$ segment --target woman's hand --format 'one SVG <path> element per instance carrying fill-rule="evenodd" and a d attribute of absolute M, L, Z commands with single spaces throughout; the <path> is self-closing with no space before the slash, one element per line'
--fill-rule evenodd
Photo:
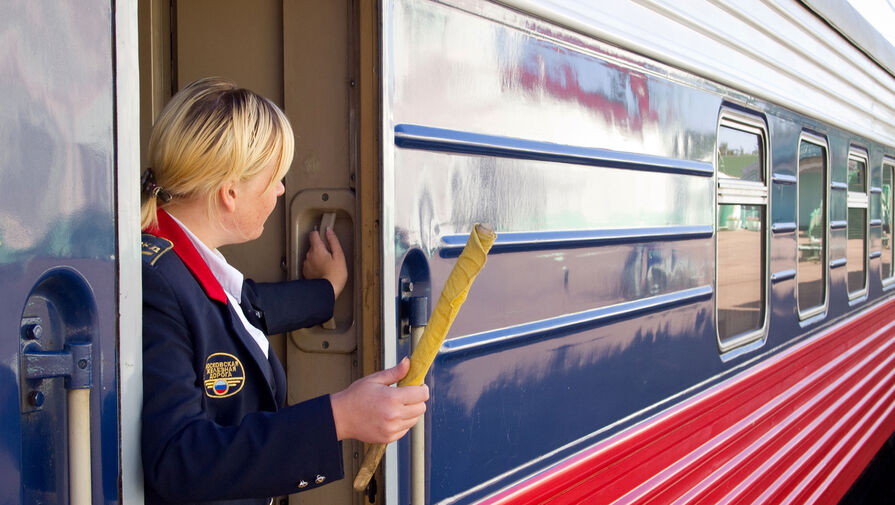
<path fill-rule="evenodd" d="M 426 411 L 425 401 L 429 398 L 428 388 L 425 384 L 420 386 L 388 387 L 406 375 L 410 367 L 410 360 L 405 357 L 399 364 L 392 368 L 371 374 L 354 382 L 346 389 L 330 396 L 337 437 L 340 441 L 349 438 L 369 443 L 389 443 L 399 439 L 412 427 L 416 424 L 418 417 Z"/>
<path fill-rule="evenodd" d="M 344 288 L 348 277 L 345 257 L 339 241 L 335 233 L 331 228 L 326 228 L 325 233 L 329 249 L 325 246 L 317 231 L 313 231 L 309 234 L 310 248 L 303 263 L 302 272 L 305 278 L 311 279 L 322 278 L 329 280 L 332 285 L 336 300 Z"/>

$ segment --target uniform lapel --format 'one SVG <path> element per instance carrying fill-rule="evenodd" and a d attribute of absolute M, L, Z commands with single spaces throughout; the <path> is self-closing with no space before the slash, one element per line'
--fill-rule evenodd
<path fill-rule="evenodd" d="M 285 405 L 286 397 L 285 398 L 286 388 L 286 377 L 285 372 L 280 362 L 275 353 L 271 350 L 269 353 L 269 363 L 273 372 L 274 378 L 274 391 L 277 407 Z"/>
<path fill-rule="evenodd" d="M 144 231 L 163 238 L 172 242 L 174 251 L 195 278 L 210 299 L 224 305 L 223 309 L 227 312 L 231 333 L 236 335 L 244 348 L 252 357 L 266 381 L 271 400 L 277 407 L 276 388 L 276 380 L 271 363 L 255 341 L 245 328 L 235 311 L 239 307 L 231 307 L 224 289 L 217 280 L 189 238 L 177 223 L 163 210 L 159 210 L 157 214 L 158 226 Z M 243 296 L 243 304 L 247 303 L 247 299 Z"/>
<path fill-rule="evenodd" d="M 250 354 L 264 377 L 271 395 L 270 400 L 276 403 L 275 392 L 275 381 L 272 368 L 268 359 L 252 336 L 248 332 L 235 312 L 239 307 L 230 306 L 227 311 L 229 315 L 229 323 L 231 327 L 231 331 L 237 335 L 243 346 Z M 269 354 L 274 352 L 269 348 Z"/>

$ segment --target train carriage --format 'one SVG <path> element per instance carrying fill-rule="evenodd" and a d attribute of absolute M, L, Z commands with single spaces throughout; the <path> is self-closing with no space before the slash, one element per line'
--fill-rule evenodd
<path fill-rule="evenodd" d="M 297 134 L 296 155 L 284 195 L 259 241 L 222 248 L 230 263 L 257 280 L 296 278 L 310 229 L 330 221 L 346 248 L 351 278 L 330 325 L 271 337 L 288 375 L 290 403 L 335 390 L 409 353 L 474 223 L 490 223 L 499 236 L 427 378 L 432 397 L 417 433 L 389 446 L 382 466 L 365 493 L 354 493 L 349 479 L 285 498 L 290 503 L 837 503 L 895 429 L 895 249 L 892 242 L 895 171 L 895 49 L 847 5 L 814 1 L 701 1 L 401 0 L 322 3 L 148 0 L 139 2 L 93 2 L 93 9 L 14 1 L 3 8 L 3 146 L 0 194 L 0 277 L 7 292 L 1 319 L 14 338 L 0 345 L 2 428 L 0 503 L 142 502 L 138 445 L 140 397 L 138 194 L 139 156 L 153 119 L 173 91 L 198 77 L 219 74 L 270 97 L 284 108 Z M 358 471 L 363 444 L 343 444 L 346 475 Z M 86 413 L 69 410 L 80 400 L 70 390 L 90 390 Z M 72 415 L 88 418 L 86 435 Z"/>

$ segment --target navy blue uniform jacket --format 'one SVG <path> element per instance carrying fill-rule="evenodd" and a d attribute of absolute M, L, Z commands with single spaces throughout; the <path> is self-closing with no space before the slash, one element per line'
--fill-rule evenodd
<path fill-rule="evenodd" d="M 229 503 L 267 503 L 265 498 L 310 489 L 343 477 L 340 443 L 337 439 L 328 395 L 291 406 L 285 406 L 286 381 L 283 369 L 272 349 L 267 359 L 229 305 L 225 293 L 183 231 L 164 211 L 159 211 L 159 227 L 143 234 L 143 362 L 144 396 L 142 418 L 142 453 L 147 504 L 209 502 Z M 269 335 L 317 324 L 331 318 L 334 301 L 332 286 L 326 279 L 263 284 L 246 280 L 240 303 L 248 320 Z"/>

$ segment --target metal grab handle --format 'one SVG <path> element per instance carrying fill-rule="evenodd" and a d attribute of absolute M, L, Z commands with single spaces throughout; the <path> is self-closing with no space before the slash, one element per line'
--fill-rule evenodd
<path fill-rule="evenodd" d="M 22 357 L 25 380 L 38 380 L 54 378 L 65 378 L 67 382 L 68 426 L 70 505 L 92 505 L 91 439 L 90 441 L 90 389 L 92 382 L 92 344 L 85 342 L 68 342 L 62 351 L 42 351 L 37 344 L 26 345 Z"/>
<path fill-rule="evenodd" d="M 411 505 L 423 505 L 425 502 L 426 491 L 425 482 L 425 413 L 419 416 L 416 424 L 411 429 L 411 436 L 410 440 L 411 446 L 411 471 L 410 475 L 411 481 Z M 412 348 L 416 348 L 425 330 L 425 325 L 411 327 Z"/>
<path fill-rule="evenodd" d="M 70 505 L 91 505 L 92 499 L 91 451 L 90 442 L 90 389 L 72 389 L 68 391 L 69 452 Z"/>
<path fill-rule="evenodd" d="M 411 365 L 407 375 L 399 382 L 398 386 L 422 384 L 425 376 L 433 362 L 459 310 L 466 298 L 471 285 L 484 265 L 489 251 L 498 236 L 491 227 L 476 223 L 464 248 L 447 278 L 445 285 L 428 321 L 418 344 L 410 357 Z M 385 450 L 385 444 L 374 444 L 366 453 L 361 467 L 352 485 L 356 491 L 361 492 L 365 489 Z"/>
<path fill-rule="evenodd" d="M 329 247 L 325 235 L 326 229 L 335 229 L 336 212 L 327 212 L 322 215 L 319 230 L 318 232 L 324 245 L 328 251 Z M 328 330 L 335 330 L 336 328 L 335 315 L 327 321 L 321 323 L 321 327 Z"/>

